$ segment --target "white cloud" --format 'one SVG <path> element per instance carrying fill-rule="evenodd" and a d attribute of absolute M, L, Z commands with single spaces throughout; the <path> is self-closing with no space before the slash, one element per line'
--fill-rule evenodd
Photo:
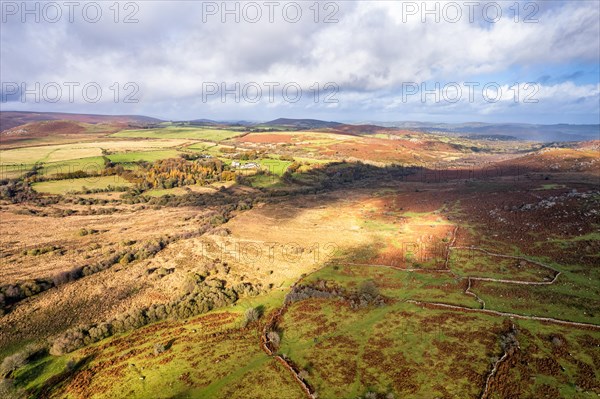
<path fill-rule="evenodd" d="M 261 1 L 263 18 L 261 23 L 233 22 L 221 23 L 219 15 L 209 17 L 207 22 L 202 21 L 202 4 L 195 2 L 139 2 L 138 24 L 115 24 L 107 2 L 104 17 L 97 25 L 78 20 L 73 23 L 21 23 L 14 19 L 2 24 L 2 82 L 98 82 L 105 88 L 114 83 L 138 82 L 140 89 L 140 110 L 157 110 L 161 104 L 169 115 L 188 115 L 207 106 L 198 102 L 204 82 L 259 82 L 299 82 L 305 89 L 316 83 L 336 82 L 343 90 L 349 104 L 359 107 L 365 103 L 390 109 L 390 104 L 381 104 L 377 97 L 388 98 L 397 93 L 403 82 L 441 81 L 468 81 L 482 75 L 504 74 L 514 68 L 527 68 L 545 74 L 546 65 L 566 63 L 597 63 L 600 55 L 600 3 L 585 1 L 541 3 L 536 15 L 538 23 L 515 23 L 510 1 L 503 3 L 503 17 L 495 24 L 486 23 L 481 14 L 481 6 L 475 10 L 476 20 L 469 23 L 466 7 L 462 7 L 463 16 L 457 23 L 421 21 L 420 16 L 403 13 L 402 2 L 385 1 L 337 2 L 339 23 L 326 24 L 313 22 L 312 2 L 303 3 L 303 18 L 297 23 L 286 22 L 278 9 L 275 13 L 275 23 L 266 22 L 266 8 Z M 579 87 L 571 83 L 538 93 L 547 101 L 568 104 L 573 93 L 580 100 L 590 93 L 589 87 Z M 235 110 L 227 105 L 213 104 L 210 110 Z M 519 19 L 529 12 L 521 2 Z M 339 104 L 338 109 L 352 110 L 348 105 Z M 320 10 L 322 19 L 331 10 Z M 439 8 L 443 9 L 449 2 L 441 2 Z M 178 103 L 177 109 L 165 104 Z M 127 13 L 122 9 L 120 19 Z"/>

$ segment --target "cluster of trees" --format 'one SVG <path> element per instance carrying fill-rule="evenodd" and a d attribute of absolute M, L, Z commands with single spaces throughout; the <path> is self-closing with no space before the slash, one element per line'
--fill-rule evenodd
<path fill-rule="evenodd" d="M 238 154 L 238 155 L 234 157 L 235 159 L 244 160 L 254 160 L 259 158 L 261 156 L 255 151 L 245 151 Z"/>
<path fill-rule="evenodd" d="M 381 296 L 375 283 L 371 280 L 361 282 L 357 290 L 353 292 L 348 291 L 339 286 L 323 280 L 319 280 L 313 283 L 304 285 L 296 285 L 286 296 L 284 301 L 285 305 L 311 298 L 328 298 L 342 300 L 348 302 L 353 309 L 362 308 L 370 306 L 383 306 L 385 303 L 385 298 Z"/>
<path fill-rule="evenodd" d="M 283 175 L 283 180 L 293 185 L 286 188 L 259 188 L 260 192 L 246 194 L 246 202 L 269 201 L 269 197 L 278 197 L 292 195 L 315 194 L 322 191 L 332 190 L 349 185 L 357 181 L 367 183 L 372 182 L 376 184 L 382 181 L 403 179 L 409 174 L 414 172 L 402 166 L 393 165 L 385 167 L 379 167 L 359 162 L 352 163 L 340 162 L 327 165 L 317 166 L 304 174 L 301 181 L 294 178 L 292 173 L 302 167 L 303 164 L 294 162 Z M 203 206 L 220 205 L 239 201 L 238 197 L 231 195 L 226 189 L 212 194 L 191 193 L 177 196 L 164 196 L 157 198 L 143 195 L 143 191 L 152 187 L 150 183 L 146 182 L 130 194 L 125 194 L 122 199 L 126 203 L 147 203 L 151 205 L 172 206 Z M 230 177 L 243 182 L 244 178 L 230 171 L 224 171 L 232 173 Z"/>
<path fill-rule="evenodd" d="M 180 157 L 188 161 L 194 161 L 200 159 L 211 158 L 211 156 L 197 152 L 191 152 L 187 153 L 183 153 L 179 154 Z"/>
<path fill-rule="evenodd" d="M 13 179 L 0 179 L 0 200 L 10 201 L 12 203 L 34 202 L 38 205 L 43 206 L 58 203 L 58 198 L 45 197 L 41 196 L 32 189 L 29 183 L 37 178 L 39 172 L 42 168 L 40 164 L 35 164 L 32 168 L 19 178 Z"/>
<path fill-rule="evenodd" d="M 327 287 L 325 282 L 319 281 L 312 285 L 296 285 L 286 296 L 283 302 L 287 305 L 295 302 L 312 298 L 332 298 L 341 299 L 344 297 L 344 293 L 342 289 L 338 287 Z"/>
<path fill-rule="evenodd" d="M 102 188 L 93 188 L 93 189 L 83 186 L 81 190 L 77 191 L 70 191 L 67 193 L 72 194 L 90 194 L 106 192 L 124 192 L 126 191 L 130 188 L 126 186 L 119 186 L 107 185 L 106 187 Z"/>
<path fill-rule="evenodd" d="M 24 299 L 38 294 L 51 288 L 54 286 L 52 280 L 46 279 L 35 279 L 13 284 L 7 284 L 0 287 L 0 315 L 6 313 L 11 305 Z"/>
<path fill-rule="evenodd" d="M 144 326 L 148 324 L 164 320 L 169 318 L 182 319 L 205 313 L 213 309 L 229 305 L 235 302 L 241 295 L 256 295 L 260 294 L 260 289 L 249 283 L 242 283 L 230 288 L 225 287 L 223 281 L 217 279 L 211 280 L 205 280 L 201 278 L 196 283 L 193 289 L 174 301 L 164 304 L 154 304 L 147 308 L 132 310 L 106 322 L 68 330 L 53 341 L 49 352 L 54 355 L 61 355 L 70 352 L 118 333 L 130 331 Z"/>
<path fill-rule="evenodd" d="M 10 376 L 11 373 L 21 367 L 29 363 L 29 361 L 45 352 L 44 347 L 36 344 L 32 344 L 27 346 L 23 349 L 9 356 L 5 357 L 0 366 L 0 375 L 5 377 Z"/>
<path fill-rule="evenodd" d="M 371 306 L 385 306 L 385 298 L 379 294 L 379 290 L 375 283 L 371 280 L 367 280 L 360 283 L 357 291 L 349 295 L 347 299 L 353 309 L 363 308 Z"/>
<path fill-rule="evenodd" d="M 226 170 L 226 166 L 218 159 L 200 160 L 191 161 L 181 158 L 172 158 L 174 159 L 159 160 L 143 168 L 141 174 L 138 179 L 138 185 L 136 189 L 141 192 L 153 188 L 166 189 L 196 184 L 206 184 L 221 181 L 235 181 L 236 177 L 235 171 Z"/>
<path fill-rule="evenodd" d="M 26 182 L 22 180 L 8 179 L 0 180 L 0 199 L 9 201 L 12 203 L 20 203 L 24 202 L 33 201 L 39 197 L 37 193 L 31 189 L 30 185 Z"/>
<path fill-rule="evenodd" d="M 242 160 L 254 160 L 262 158 L 266 156 L 267 150 L 249 150 L 241 151 L 237 148 L 233 147 L 234 148 L 226 147 L 221 147 L 218 151 L 224 154 L 230 154 L 226 157 L 233 159 Z"/>
<path fill-rule="evenodd" d="M 252 208 L 253 204 L 265 199 L 261 193 L 245 193 L 243 199 L 235 195 L 231 195 L 226 189 L 211 193 L 198 193 L 192 192 L 182 195 L 167 195 L 159 197 L 129 193 L 124 194 L 122 198 L 124 203 L 129 204 L 136 204 L 143 203 L 152 206 L 181 207 L 206 207 L 210 206 L 229 207 L 230 209 L 243 210 Z"/>

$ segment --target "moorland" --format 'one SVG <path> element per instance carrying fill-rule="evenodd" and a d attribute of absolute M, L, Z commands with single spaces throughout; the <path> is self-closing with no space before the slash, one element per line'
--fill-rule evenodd
<path fill-rule="evenodd" d="M 0 148 L 0 397 L 57 398 L 497 398 L 598 398 L 600 388 L 600 141 L 544 142 L 398 128 L 282 119 L 267 123 L 246 125 L 211 122 L 167 122 L 145 117 L 2 112 Z"/>

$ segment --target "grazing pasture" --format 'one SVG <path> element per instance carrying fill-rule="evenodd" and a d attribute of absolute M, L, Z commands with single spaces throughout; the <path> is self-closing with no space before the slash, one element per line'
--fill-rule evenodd
<path fill-rule="evenodd" d="M 227 140 L 238 136 L 242 134 L 242 132 L 233 130 L 195 127 L 164 127 L 166 128 L 154 129 L 132 130 L 125 130 L 112 134 L 111 137 L 124 138 L 136 138 L 159 139 L 190 139 L 206 141 L 215 141 L 217 142 Z"/>

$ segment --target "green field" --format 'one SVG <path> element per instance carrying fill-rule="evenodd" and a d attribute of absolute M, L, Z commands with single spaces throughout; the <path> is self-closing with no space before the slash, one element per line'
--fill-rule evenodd
<path fill-rule="evenodd" d="M 286 187 L 279 177 L 270 175 L 260 174 L 256 174 L 258 175 L 250 176 L 247 178 L 250 183 L 252 187 L 261 188 L 269 188 Z"/>
<path fill-rule="evenodd" d="M 186 147 L 186 149 L 203 152 L 211 154 L 216 154 L 218 155 L 222 153 L 219 150 L 219 148 L 225 147 L 218 144 L 210 142 L 199 142 Z"/>
<path fill-rule="evenodd" d="M 119 187 L 126 186 L 130 186 L 133 184 L 118 176 L 101 176 L 99 177 L 92 177 L 73 179 L 58 180 L 42 182 L 32 184 L 33 189 L 37 192 L 51 194 L 65 194 L 69 192 L 79 192 L 85 189 L 105 189 L 110 186 Z"/>
<path fill-rule="evenodd" d="M 287 169 L 292 163 L 291 161 L 284 161 L 277 159 L 268 158 L 266 159 L 262 159 L 255 161 L 264 169 L 268 170 L 269 173 L 279 176 L 283 175 Z"/>
<path fill-rule="evenodd" d="M 16 150 L 1 152 L 7 155 L 4 159 L 14 159 L 18 155 L 23 155 L 24 162 L 15 163 L 9 162 L 0 165 L 0 178 L 18 178 L 32 168 L 37 161 L 42 166 L 37 174 L 47 177 L 51 177 L 57 174 L 81 171 L 92 173 L 98 172 L 104 169 L 104 160 L 102 155 L 102 149 L 98 147 L 79 150 L 72 147 L 73 153 L 69 152 L 68 148 L 57 150 L 65 160 L 56 161 L 49 161 L 49 159 L 56 159 L 57 155 L 56 151 L 50 154 L 38 148 L 20 152 Z M 105 157 L 113 162 L 124 164 L 126 168 L 132 167 L 130 164 L 141 161 L 153 162 L 159 160 L 178 157 L 180 153 L 177 149 L 156 149 L 151 147 L 147 150 L 135 151 L 135 145 L 131 151 L 113 153 Z M 91 153 L 100 155 L 87 156 Z"/>
<path fill-rule="evenodd" d="M 102 149 L 112 152 L 135 151 L 145 151 L 176 147 L 185 143 L 185 140 L 177 140 L 146 140 L 142 141 L 124 140 L 110 140 L 99 142 L 31 147 L 6 150 L 0 151 L 0 164 L 32 164 L 38 162 L 50 163 L 98 156 L 102 156 Z"/>
<path fill-rule="evenodd" d="M 210 141 L 223 141 L 240 135 L 241 132 L 232 130 L 194 127 L 165 127 L 167 128 L 155 129 L 131 130 L 125 130 L 111 135 L 111 137 L 128 138 L 152 138 L 156 139 L 160 138 L 171 139 L 190 139 Z"/>
<path fill-rule="evenodd" d="M 100 156 L 96 156 L 92 157 L 88 157 L 58 162 L 46 163 L 42 164 L 42 169 L 37 173 L 43 176 L 50 177 L 57 174 L 64 173 L 70 173 L 80 171 L 91 173 L 99 172 L 104 169 L 104 159 Z"/>
<path fill-rule="evenodd" d="M 142 161 L 153 162 L 159 160 L 178 157 L 180 152 L 176 150 L 159 150 L 155 151 L 135 151 L 120 153 L 112 154 L 107 156 L 107 158 L 116 163 L 132 163 Z"/>

